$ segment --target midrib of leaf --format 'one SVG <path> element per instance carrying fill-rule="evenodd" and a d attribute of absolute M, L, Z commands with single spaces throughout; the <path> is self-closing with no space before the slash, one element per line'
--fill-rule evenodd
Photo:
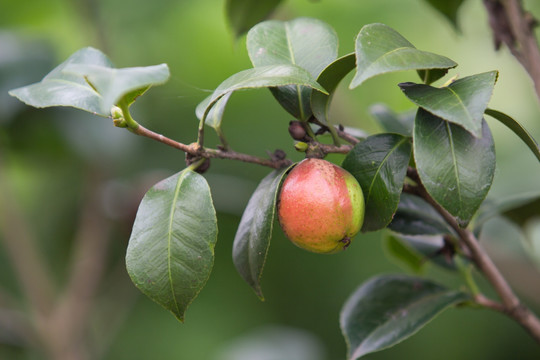
<path fill-rule="evenodd" d="M 292 46 L 290 39 L 290 33 L 289 24 L 285 22 L 285 28 L 287 43 L 288 48 L 292 64 L 297 66 Z M 303 120 L 305 117 L 304 108 L 303 110 L 302 101 L 301 90 L 300 85 L 297 84 L 296 87 L 297 94 L 299 107 L 300 117 Z"/>
<path fill-rule="evenodd" d="M 46 80 L 49 81 L 54 82 L 65 83 L 71 86 L 75 86 L 80 87 L 88 91 L 95 93 L 97 96 L 102 97 L 92 86 L 89 87 L 78 83 L 69 81 L 62 79 L 49 79 L 51 80 Z"/>
<path fill-rule="evenodd" d="M 403 46 L 405 47 L 400 47 L 392 50 L 383 54 L 379 57 L 373 61 L 371 63 L 366 69 L 364 72 L 366 72 L 378 62 L 385 57 L 390 55 L 391 54 L 400 50 L 407 49 L 417 49 L 413 47 L 407 47 Z"/>
<path fill-rule="evenodd" d="M 460 184 L 459 177 L 459 170 L 457 165 L 457 161 L 456 157 L 455 152 L 453 137 L 449 122 L 445 120 L 445 124 L 449 139 L 449 143 L 451 151 L 454 170 L 454 175 L 456 179 L 456 187 L 458 192 L 459 204 L 460 211 L 461 213 L 462 203 L 462 197 Z"/>
<path fill-rule="evenodd" d="M 407 139 L 405 138 L 401 140 L 392 148 L 390 150 L 385 156 L 381 162 L 380 166 L 377 169 L 369 188 L 369 191 L 366 203 L 368 203 L 370 199 L 372 193 L 372 189 L 376 180 L 379 176 L 380 170 L 393 152 Z"/>
<path fill-rule="evenodd" d="M 188 172 L 183 172 L 179 178 L 176 185 L 171 207 L 169 220 L 167 241 L 168 241 L 167 251 L 168 263 L 168 274 L 171 292 L 178 315 L 181 313 L 176 296 L 173 283 L 171 268 L 171 251 L 172 231 L 174 216 L 176 212 L 176 203 L 180 193 L 181 184 L 183 180 L 187 173 Z"/>
<path fill-rule="evenodd" d="M 467 117 L 467 121 L 468 119 L 473 126 L 474 126 L 474 120 L 463 102 L 456 92 L 450 87 L 445 88 L 448 89 L 455 97 L 458 101 L 459 105 L 461 105 L 462 109 L 464 110 Z"/>
<path fill-rule="evenodd" d="M 357 346 L 355 351 L 352 356 L 349 360 L 356 359 L 358 357 L 357 353 L 361 350 L 361 346 L 366 343 L 377 330 L 384 326 L 388 323 L 394 321 L 394 315 L 400 315 L 404 311 L 409 311 L 409 309 L 419 306 L 424 303 L 431 299 L 440 297 L 441 296 L 448 292 L 446 291 L 440 291 L 442 292 L 433 293 L 427 296 L 424 296 L 419 299 L 414 301 L 410 303 L 405 307 L 389 313 L 384 314 L 391 314 L 388 320 L 378 325 L 371 331 L 369 336 L 367 337 Z M 389 347 L 388 345 L 377 350 L 381 350 Z M 439 309 L 439 313 L 440 311 L 443 309 Z M 415 332 L 419 330 L 418 328 Z"/>

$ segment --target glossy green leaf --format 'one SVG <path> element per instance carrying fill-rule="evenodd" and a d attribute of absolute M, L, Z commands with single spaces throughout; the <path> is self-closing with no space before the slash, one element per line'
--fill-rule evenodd
<path fill-rule="evenodd" d="M 394 231 L 406 235 L 430 235 L 453 234 L 452 229 L 438 213 L 435 209 L 420 197 L 406 193 L 402 193 L 398 207 L 394 217 L 388 227 Z"/>
<path fill-rule="evenodd" d="M 233 261 L 238 271 L 244 280 L 252 287 L 259 298 L 264 299 L 261 288 L 260 282 L 270 243 L 275 215 L 278 191 L 283 178 L 288 168 L 278 170 L 274 170 L 267 176 L 260 183 L 250 199 L 241 219 L 233 244 Z"/>
<path fill-rule="evenodd" d="M 258 88 L 268 88 L 289 85 L 299 85 L 312 88 L 327 94 L 326 90 L 318 84 L 309 72 L 295 65 L 268 65 L 242 71 L 231 76 L 220 84 L 209 98 L 203 100 L 204 105 L 200 106 L 197 114 L 203 114 L 202 117 L 206 119 L 211 109 L 219 99 L 229 93 L 240 90 L 246 90 Z"/>
<path fill-rule="evenodd" d="M 417 235 L 413 236 L 398 234 L 394 234 L 395 239 L 396 238 L 422 257 L 422 263 L 426 264 L 429 262 L 444 268 L 447 270 L 457 270 L 453 255 L 450 251 L 452 249 L 446 249 L 445 241 L 442 235 Z"/>
<path fill-rule="evenodd" d="M 390 109 L 384 104 L 375 104 L 369 108 L 370 114 L 376 119 L 386 132 L 397 133 L 406 136 L 411 136 L 413 128 L 416 111 L 397 114 Z"/>
<path fill-rule="evenodd" d="M 505 125 L 515 133 L 526 144 L 540 162 L 540 148 L 537 142 L 525 128 L 518 122 L 511 117 L 499 111 L 491 109 L 486 109 L 484 113 L 498 120 Z"/>
<path fill-rule="evenodd" d="M 449 69 L 458 66 L 455 62 L 443 56 L 419 50 L 397 32 L 391 28 L 383 24 L 375 24 L 365 25 L 360 31 L 356 40 L 356 57 L 357 59 L 356 74 L 351 83 L 349 88 L 354 88 L 358 86 L 368 79 L 378 75 L 397 71 L 412 70 L 439 69 Z"/>
<path fill-rule="evenodd" d="M 404 93 L 412 102 L 439 117 L 461 126 L 477 137 L 481 137 L 482 131 L 483 115 L 486 108 L 491 97 L 498 74 L 497 70 L 463 78 L 455 81 L 446 87 L 438 88 L 422 84 L 406 83 L 398 84 Z"/>
<path fill-rule="evenodd" d="M 236 37 L 240 36 L 258 23 L 266 19 L 274 10 L 280 4 L 281 0 L 226 0 L 225 10 L 228 21 Z"/>
<path fill-rule="evenodd" d="M 55 106 L 71 106 L 103 116 L 109 116 L 111 107 L 122 101 L 129 105 L 139 96 L 152 86 L 164 83 L 169 77 L 169 71 L 166 64 L 152 66 L 115 69 L 105 55 L 93 48 L 85 48 L 76 53 L 50 73 L 39 83 L 14 90 L 10 93 L 30 105 L 38 107 Z"/>
<path fill-rule="evenodd" d="M 468 300 L 469 296 L 464 293 L 448 289 L 443 286 L 422 278 L 399 275 L 385 275 L 372 278 L 359 287 L 346 302 L 341 312 L 340 319 L 341 328 L 348 345 L 348 360 L 355 360 L 367 354 L 382 350 L 395 345 L 414 334 L 441 312 L 449 307 Z"/>
<path fill-rule="evenodd" d="M 387 254 L 388 254 L 393 258 L 397 260 L 399 264 L 403 264 L 407 269 L 411 270 L 416 273 L 419 273 L 422 269 L 425 262 L 425 258 L 397 236 L 390 234 L 384 238 L 384 246 Z"/>
<path fill-rule="evenodd" d="M 83 77 L 70 73 L 65 73 L 64 69 L 69 66 L 76 64 L 88 65 L 87 64 L 111 67 L 112 63 L 103 53 L 96 49 L 89 47 L 79 50 L 45 76 L 40 82 L 12 90 L 9 93 L 28 105 L 39 108 L 55 106 L 68 106 L 73 107 L 103 116 L 109 116 L 110 112 L 110 108 L 105 111 L 102 110 L 100 96 L 87 82 Z"/>
<path fill-rule="evenodd" d="M 414 136 L 414 154 L 419 176 L 423 184 L 431 196 L 443 207 L 456 217 L 459 223 L 463 226 L 467 224 L 478 209 L 488 192 L 493 179 L 495 168 L 495 152 L 493 140 L 487 123 L 483 121 L 483 132 L 480 138 L 475 137 L 461 127 L 441 119 L 420 108 L 415 119 Z"/>
<path fill-rule="evenodd" d="M 433 7 L 444 16 L 457 28 L 457 14 L 458 10 L 464 1 L 465 0 L 425 0 Z"/>
<path fill-rule="evenodd" d="M 188 168 L 158 183 L 147 192 L 139 207 L 127 249 L 126 264 L 128 272 L 133 282 L 142 292 L 176 316 L 180 321 L 184 321 L 184 314 L 186 309 L 202 289 L 210 275 L 214 259 L 214 248 L 217 237 L 217 221 L 209 187 L 205 178 Z"/>
<path fill-rule="evenodd" d="M 337 58 L 338 40 L 336 33 L 330 26 L 320 20 L 308 18 L 300 18 L 286 22 L 274 20 L 264 22 L 257 25 L 248 32 L 247 39 L 247 49 L 252 64 L 256 67 L 272 65 L 289 64 L 296 65 L 308 71 L 313 78 L 317 78 L 321 72 L 325 68 Z M 271 89 L 273 94 L 281 105 L 296 118 L 304 120 L 311 116 L 310 98 L 312 90 L 299 84 Z"/>
<path fill-rule="evenodd" d="M 339 83 L 348 73 L 354 69 L 355 65 L 355 54 L 348 54 L 336 60 L 329 65 L 322 71 L 316 81 L 328 91 L 329 95 L 324 94 L 320 92 L 312 92 L 311 97 L 311 106 L 313 114 L 318 120 L 324 124 L 329 124 L 328 119 L 328 111 L 332 97 Z"/>
<path fill-rule="evenodd" d="M 362 231 L 366 232 L 382 229 L 388 225 L 397 209 L 411 153 L 411 143 L 410 138 L 395 134 L 379 134 L 371 136 L 356 145 L 343 161 L 342 167 L 349 171 L 358 181 L 362 188 L 364 195 L 366 206 L 365 216 Z"/>

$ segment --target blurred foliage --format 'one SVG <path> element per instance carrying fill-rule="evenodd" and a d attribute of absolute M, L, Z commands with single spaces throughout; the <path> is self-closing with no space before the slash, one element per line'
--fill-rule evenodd
<path fill-rule="evenodd" d="M 330 256 L 310 254 L 291 245 L 276 226 L 263 279 L 266 301 L 261 303 L 237 273 L 231 259 L 232 242 L 242 211 L 257 183 L 271 170 L 228 160 L 214 160 L 207 175 L 218 212 L 219 229 L 214 272 L 182 324 L 152 301 L 139 294 L 125 274 L 124 255 L 136 207 L 144 192 L 155 182 L 185 167 L 183 153 L 113 127 L 111 121 L 70 109 L 38 110 L 26 107 L 7 95 L 6 90 L 41 80 L 43 75 L 78 49 L 89 45 L 101 49 L 120 67 L 168 63 L 172 76 L 168 83 L 154 89 L 134 105 L 133 115 L 142 125 L 189 144 L 196 138 L 197 124 L 194 107 L 226 77 L 250 66 L 243 36 L 236 40 L 224 16 L 225 1 L 163 0 L 159 2 L 110 0 L 32 0 L 20 1 L 0 0 L 0 168 L 58 285 L 64 283 L 69 273 L 69 254 L 86 200 L 86 189 L 94 182 L 103 212 L 113 225 L 106 274 L 93 310 L 88 337 L 97 359 L 184 359 L 215 360 L 230 357 L 234 344 L 243 347 L 251 332 L 264 326 L 286 326 L 308 342 L 317 340 L 327 359 L 343 359 L 347 350 L 338 326 L 338 313 L 344 301 L 358 285 L 376 273 L 402 271 L 386 259 L 379 233 L 360 235 L 346 252 Z M 340 56 L 353 51 L 355 34 L 367 23 L 382 22 L 399 31 L 419 48 L 447 56 L 458 62 L 461 76 L 498 69 L 501 73 L 490 106 L 508 113 L 523 124 L 537 140 L 540 136 L 540 112 L 530 81 L 508 52 L 494 53 L 488 23 L 480 1 L 465 1 L 458 14 L 461 34 L 422 0 L 384 0 L 373 2 L 342 0 L 327 1 L 284 0 L 273 17 L 287 21 L 299 16 L 316 17 L 334 27 L 340 39 Z M 538 347 L 518 325 L 498 314 L 472 309 L 451 309 L 406 342 L 386 351 L 371 355 L 370 359 L 538 358 Z M 233 94 L 223 118 L 223 130 L 233 149 L 263 156 L 279 147 L 295 159 L 300 159 L 286 133 L 290 117 L 265 90 Z M 350 92 L 343 83 L 337 90 L 331 109 L 331 118 L 373 134 L 380 130 L 368 114 L 371 105 L 382 102 L 397 113 L 413 107 L 397 87 L 397 83 L 418 79 L 413 71 L 385 75 L 368 81 Z M 490 123 L 497 148 L 497 171 L 490 197 L 537 190 L 540 169 L 533 155 L 508 129 L 494 121 Z M 493 250 L 513 286 L 539 312 L 538 273 L 520 252 L 497 251 L 499 244 L 520 246 L 518 238 L 490 241 L 502 232 L 486 231 L 482 241 Z M 2 309 L 0 319 L 0 359 L 42 359 L 38 349 L 3 321 L 8 314 Z M 20 286 L 0 241 L 0 305 L 25 309 Z M 453 275 L 438 268 L 426 272 L 450 284 L 459 282 Z M 534 14 L 540 14 L 540 2 L 530 0 L 523 3 Z M 344 157 L 334 154 L 329 159 L 340 163 Z M 216 136 L 208 136 L 210 145 L 218 142 Z"/>

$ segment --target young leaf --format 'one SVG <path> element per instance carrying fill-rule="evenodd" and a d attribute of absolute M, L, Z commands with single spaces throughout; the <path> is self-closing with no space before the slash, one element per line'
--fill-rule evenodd
<path fill-rule="evenodd" d="M 128 272 L 133 282 L 142 292 L 176 316 L 178 320 L 183 321 L 185 310 L 198 294 L 209 277 L 214 262 L 214 248 L 217 237 L 217 220 L 208 185 L 203 177 L 188 168 L 160 182 L 150 189 L 143 199 L 138 210 L 126 254 L 126 264 Z"/>
<path fill-rule="evenodd" d="M 115 69 L 107 57 L 98 50 L 90 47 L 78 51 L 43 78 L 41 82 L 10 91 L 11 95 L 34 107 L 70 106 L 102 116 L 109 116 L 111 107 L 122 101 L 129 105 L 139 96 L 152 86 L 164 83 L 169 78 L 169 71 L 166 64 L 146 67 Z"/>
<path fill-rule="evenodd" d="M 443 207 L 456 217 L 461 225 L 465 226 L 470 220 L 486 196 L 492 183 L 495 169 L 495 152 L 493 140 L 487 123 L 483 122 L 483 132 L 480 138 L 475 137 L 461 127 L 453 124 L 437 117 L 420 108 L 415 119 L 414 136 L 414 155 L 420 179 L 431 196 Z"/>
<path fill-rule="evenodd" d="M 537 142 L 525 128 L 518 122 L 511 117 L 503 113 L 496 110 L 490 109 L 486 109 L 484 113 L 498 120 L 505 125 L 511 130 L 518 136 L 520 137 L 522 141 L 526 144 L 540 162 L 540 148 Z"/>
<path fill-rule="evenodd" d="M 110 108 L 104 112 L 102 111 L 100 95 L 89 85 L 83 77 L 70 73 L 65 73 L 63 69 L 74 64 L 93 65 L 111 67 L 112 63 L 103 53 L 96 49 L 88 47 L 80 50 L 73 54 L 65 61 L 54 69 L 39 82 L 34 84 L 12 90 L 8 93 L 17 98 L 28 105 L 39 108 L 57 106 L 68 106 L 73 107 L 103 116 L 110 116 Z"/>
<path fill-rule="evenodd" d="M 470 299 L 466 293 L 451 290 L 433 282 L 420 278 L 401 275 L 385 275 L 372 278 L 358 288 L 346 302 L 340 314 L 340 325 L 348 345 L 348 360 L 355 360 L 367 354 L 382 350 L 395 345 L 414 334 L 441 312 L 447 308 Z"/>
<path fill-rule="evenodd" d="M 386 227 L 390 222 L 397 208 L 405 177 L 408 164 L 410 159 L 411 147 L 410 138 L 395 134 L 380 134 L 371 136 L 356 145 L 343 161 L 342 167 L 347 170 L 357 179 L 363 190 L 366 206 L 364 222 L 362 231 L 374 231 Z"/>
<path fill-rule="evenodd" d="M 426 202 L 422 198 L 406 193 L 402 193 L 398 207 L 392 222 L 388 225 L 389 229 L 404 235 L 434 235 L 453 234 L 454 232 L 439 214 Z"/>
<path fill-rule="evenodd" d="M 250 59 L 254 67 L 287 64 L 296 65 L 308 71 L 313 78 L 317 78 L 321 71 L 337 58 L 338 39 L 334 30 L 322 21 L 308 18 L 299 18 L 294 20 L 286 22 L 274 20 L 264 22 L 257 25 L 248 32 L 247 39 L 247 48 Z M 306 120 L 311 114 L 310 97 L 313 90 L 296 84 L 289 86 L 270 89 L 279 102 L 287 111 L 300 120 Z"/>
<path fill-rule="evenodd" d="M 391 28 L 383 24 L 375 24 L 365 25 L 360 31 L 356 40 L 356 44 L 357 72 L 350 85 L 351 89 L 358 86 L 368 79 L 377 75 L 391 72 L 407 70 L 444 69 L 448 69 L 456 67 L 457 63 L 445 57 L 431 53 L 418 50 L 408 41 L 397 32 Z"/>
<path fill-rule="evenodd" d="M 71 64 L 64 69 L 64 73 L 72 73 L 85 78 L 90 85 L 98 92 L 101 98 L 100 105 L 102 114 L 108 112 L 113 105 L 123 102 L 129 105 L 134 102 L 136 98 L 144 93 L 152 86 L 162 84 L 166 82 L 170 75 L 167 64 L 143 67 L 136 67 L 116 69 L 109 66 L 103 66 L 87 64 Z"/>
<path fill-rule="evenodd" d="M 275 9 L 282 0 L 226 0 L 226 15 L 236 37 L 240 36 L 247 31 L 253 26 L 267 18 Z"/>
<path fill-rule="evenodd" d="M 380 124 L 386 132 L 395 133 L 400 134 L 406 136 L 411 136 L 414 123 L 415 113 L 408 112 L 401 114 L 396 114 L 384 104 L 375 104 L 368 109 L 370 113 Z"/>
<path fill-rule="evenodd" d="M 233 261 L 239 273 L 252 288 L 260 299 L 264 300 L 260 284 L 262 273 L 270 243 L 274 221 L 277 197 L 279 188 L 283 178 L 290 167 L 278 170 L 275 170 L 263 179 L 251 197 L 243 214 L 234 240 L 233 249 Z"/>
<path fill-rule="evenodd" d="M 202 118 L 207 119 L 210 110 L 219 99 L 228 93 L 240 90 L 245 90 L 259 88 L 277 87 L 287 85 L 300 85 L 309 87 L 327 94 L 327 93 L 314 79 L 307 71 L 295 65 L 270 65 L 250 69 L 242 71 L 233 75 L 221 83 L 212 94 L 209 100 L 205 99 L 198 113 L 203 113 Z"/>
<path fill-rule="evenodd" d="M 446 87 L 438 88 L 422 84 L 406 83 L 398 84 L 404 93 L 412 102 L 433 114 L 445 120 L 461 126 L 478 138 L 482 133 L 483 114 L 491 97 L 498 74 L 497 70 L 463 78 L 455 81 Z"/>
<path fill-rule="evenodd" d="M 329 96 L 319 92 L 312 92 L 311 97 L 311 106 L 313 114 L 318 120 L 324 124 L 328 124 L 328 113 L 329 107 L 333 94 L 339 83 L 348 73 L 354 69 L 355 65 L 355 54 L 348 54 L 336 60 L 329 65 L 322 71 L 316 81 L 329 92 Z"/>

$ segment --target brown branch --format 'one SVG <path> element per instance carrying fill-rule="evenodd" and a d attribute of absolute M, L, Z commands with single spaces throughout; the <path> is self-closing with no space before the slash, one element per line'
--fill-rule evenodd
<path fill-rule="evenodd" d="M 408 176 L 417 183 L 417 185 L 404 187 L 404 191 L 411 192 L 421 197 L 429 203 L 444 219 L 453 229 L 457 234 L 464 245 L 469 249 L 471 257 L 477 267 L 491 284 L 502 301 L 500 310 L 495 306 L 487 306 L 493 309 L 503 312 L 518 322 L 521 326 L 525 328 L 536 341 L 540 343 L 540 321 L 531 310 L 524 305 L 514 293 L 510 286 L 486 252 L 481 246 L 473 233 L 469 230 L 461 227 L 453 215 L 452 215 L 432 198 L 420 181 L 420 179 L 415 169 L 408 168 Z"/>
<path fill-rule="evenodd" d="M 534 31 L 536 25 L 536 21 L 530 13 L 524 11 L 520 0 L 484 0 L 484 5 L 487 11 L 489 18 L 489 22 L 494 35 L 495 48 L 498 50 L 501 44 L 505 44 L 513 55 L 521 64 L 527 72 L 532 80 L 539 100 L 540 100 L 540 49 Z"/>

